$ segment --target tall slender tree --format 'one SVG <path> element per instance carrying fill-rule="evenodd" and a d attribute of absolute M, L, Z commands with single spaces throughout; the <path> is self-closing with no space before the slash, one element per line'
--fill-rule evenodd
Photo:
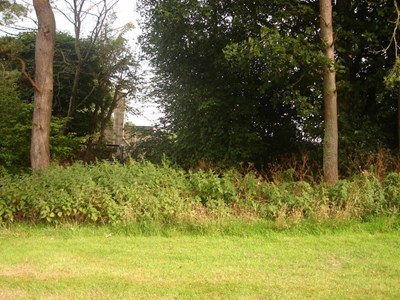
<path fill-rule="evenodd" d="M 49 0 L 32 0 L 38 21 L 38 28 L 35 46 L 35 80 L 33 84 L 35 89 L 34 98 L 34 106 L 32 126 L 31 151 L 31 166 L 33 171 L 36 172 L 49 166 L 50 160 L 50 151 L 49 142 L 53 92 L 53 65 L 56 25 L 54 15 Z"/>
<path fill-rule="evenodd" d="M 73 25 L 75 37 L 75 48 L 76 60 L 73 64 L 75 71 L 74 79 L 72 85 L 67 114 L 67 118 L 72 118 L 79 103 L 77 103 L 78 92 L 84 64 L 89 60 L 98 39 L 105 26 L 107 18 L 112 15 L 114 7 L 118 2 L 118 0 L 100 0 L 95 2 L 86 0 L 64 0 L 68 10 L 56 9 L 65 17 L 67 21 Z M 83 48 L 82 41 L 82 31 L 86 24 L 86 30 L 88 26 L 84 21 L 91 18 L 93 25 L 87 40 L 87 46 Z"/>
<path fill-rule="evenodd" d="M 324 122 L 325 128 L 323 154 L 323 164 L 324 180 L 328 183 L 334 184 L 338 179 L 338 132 L 337 109 L 337 97 L 336 80 L 334 43 L 332 17 L 332 0 L 320 0 L 320 33 L 323 44 L 326 61 L 323 72 L 323 88 L 324 110 Z"/>
<path fill-rule="evenodd" d="M 392 90 L 396 90 L 397 95 L 397 148 L 400 153 L 400 56 L 399 52 L 400 48 L 398 37 L 398 33 L 400 25 L 400 8 L 397 0 L 393 0 L 394 7 L 396 12 L 396 19 L 394 23 L 394 27 L 390 41 L 389 45 L 383 50 L 384 54 L 387 55 L 388 50 L 393 47 L 395 59 L 394 60 L 394 67 L 390 70 L 389 75 L 385 78 L 385 82 L 387 87 Z"/>

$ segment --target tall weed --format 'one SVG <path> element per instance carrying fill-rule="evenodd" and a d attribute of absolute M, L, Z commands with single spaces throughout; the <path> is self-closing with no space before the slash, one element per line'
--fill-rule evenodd
<path fill-rule="evenodd" d="M 400 173 L 389 173 L 383 182 L 384 191 L 385 199 L 387 199 L 386 206 L 387 204 L 387 212 L 390 214 L 398 214 L 400 211 Z"/>
<path fill-rule="evenodd" d="M 400 173 L 389 173 L 382 182 L 372 172 L 363 172 L 349 179 L 339 181 L 336 185 L 312 184 L 305 181 L 298 181 L 293 168 L 283 172 L 272 182 L 267 181 L 253 170 L 249 170 L 244 174 L 234 170 L 216 173 L 211 170 L 185 171 L 164 161 L 162 165 L 155 165 L 145 161 L 139 162 L 132 161 L 124 164 L 104 162 L 97 165 L 74 164 L 68 167 L 53 166 L 39 175 L 15 175 L 3 174 L 0 178 L 0 223 L 9 223 L 19 221 L 56 224 L 69 222 L 103 224 L 132 223 L 151 224 L 168 224 L 237 218 L 242 219 L 263 219 L 275 221 L 279 224 L 297 224 L 304 219 L 324 220 L 335 219 L 364 219 L 369 217 L 395 215 L 400 211 Z"/>

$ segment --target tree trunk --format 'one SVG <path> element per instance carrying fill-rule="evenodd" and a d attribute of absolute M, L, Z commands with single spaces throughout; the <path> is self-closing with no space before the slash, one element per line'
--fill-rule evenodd
<path fill-rule="evenodd" d="M 75 67 L 75 72 L 73 84 L 71 91 L 71 95 L 70 96 L 68 110 L 67 114 L 67 118 L 72 118 L 75 111 L 75 102 L 78 90 L 78 87 L 81 74 L 81 70 L 82 64 L 80 60 L 77 65 Z"/>
<path fill-rule="evenodd" d="M 334 63 L 335 59 L 334 54 L 333 26 L 332 23 L 332 0 L 320 0 L 320 21 L 321 37 L 324 47 L 324 53 L 328 63 L 324 66 L 323 75 L 323 88 L 324 110 L 324 120 L 325 128 L 323 152 L 323 162 L 324 180 L 328 183 L 332 184 L 338 181 L 338 132 L 337 109 L 337 92 L 335 75 L 336 75 Z"/>
<path fill-rule="evenodd" d="M 118 1 L 112 1 L 109 4 L 107 0 L 101 1 L 97 3 L 95 11 L 89 8 L 93 4 L 87 0 L 73 0 L 71 5 L 69 6 L 70 12 L 74 15 L 70 20 L 74 26 L 75 38 L 75 53 L 77 57 L 77 61 L 74 67 L 75 69 L 74 81 L 72 86 L 71 93 L 69 100 L 67 116 L 67 123 L 72 119 L 79 104 L 77 101 L 77 97 L 82 70 L 84 65 L 88 60 L 103 29 L 108 15 L 112 12 L 115 5 Z M 89 43 L 83 48 L 81 44 L 81 32 L 84 21 L 89 15 L 95 18 L 94 26 L 88 39 Z M 89 3 L 89 7 L 85 5 Z"/>
<path fill-rule="evenodd" d="M 52 109 L 53 87 L 53 64 L 56 26 L 53 12 L 48 0 L 32 0 L 38 20 L 38 30 L 36 38 L 35 51 L 35 79 L 36 87 L 34 95 L 34 105 L 32 127 L 31 150 L 30 154 L 31 158 L 31 166 L 34 173 L 49 166 L 50 162 L 50 153 L 49 146 L 51 113 Z"/>
<path fill-rule="evenodd" d="M 106 115 L 101 119 L 100 124 L 100 133 L 98 141 L 98 145 L 101 145 L 104 141 L 105 137 L 105 133 L 107 125 L 107 124 L 111 119 L 112 114 L 117 106 L 119 101 L 122 101 L 123 97 L 120 94 L 120 87 L 121 86 L 117 85 L 116 89 L 115 89 L 112 102 L 109 107 Z"/>

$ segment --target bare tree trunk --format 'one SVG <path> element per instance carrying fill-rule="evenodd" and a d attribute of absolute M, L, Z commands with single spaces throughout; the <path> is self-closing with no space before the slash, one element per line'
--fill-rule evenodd
<path fill-rule="evenodd" d="M 77 95 L 79 87 L 79 83 L 83 66 L 88 60 L 101 33 L 104 28 L 105 23 L 108 16 L 113 10 L 118 1 L 119 0 L 99 0 L 94 7 L 94 3 L 88 0 L 67 0 L 68 6 L 67 11 L 56 9 L 74 26 L 75 38 L 75 53 L 77 57 L 77 61 L 73 66 L 75 69 L 74 79 L 69 100 L 67 116 L 67 123 L 71 119 L 80 103 L 77 103 Z M 88 38 L 89 43 L 82 49 L 81 40 L 82 29 L 84 26 L 84 22 L 89 16 L 93 17 L 94 26 Z"/>
<path fill-rule="evenodd" d="M 328 183 L 332 184 L 338 181 L 338 132 L 337 109 L 337 95 L 334 60 L 334 44 L 332 18 L 332 0 L 320 0 L 320 20 L 321 38 L 323 42 L 325 56 L 329 62 L 324 68 L 323 73 L 323 87 L 324 109 L 324 120 L 325 128 L 323 152 L 323 162 L 324 180 Z"/>
<path fill-rule="evenodd" d="M 74 79 L 71 91 L 71 95 L 70 96 L 68 110 L 67 114 L 67 118 L 72 118 L 75 110 L 75 101 L 78 90 L 78 87 L 81 74 L 81 67 L 82 65 L 79 61 L 78 63 L 75 67 L 75 72 Z"/>
<path fill-rule="evenodd" d="M 98 141 L 98 145 L 101 145 L 104 141 L 105 137 L 105 133 L 107 125 L 107 124 L 111 119 L 112 114 L 119 103 L 123 98 L 120 93 L 120 86 L 117 85 L 116 89 L 115 89 L 112 102 L 109 108 L 108 109 L 107 114 L 101 119 L 100 124 L 100 133 Z"/>
<path fill-rule="evenodd" d="M 48 0 L 32 0 L 38 20 L 38 30 L 36 38 L 35 51 L 35 82 L 37 87 L 34 94 L 34 106 L 32 126 L 31 151 L 31 165 L 33 173 L 49 166 L 50 160 L 49 140 L 50 136 L 50 124 L 52 107 L 53 89 L 53 64 L 56 26 L 53 12 Z"/>

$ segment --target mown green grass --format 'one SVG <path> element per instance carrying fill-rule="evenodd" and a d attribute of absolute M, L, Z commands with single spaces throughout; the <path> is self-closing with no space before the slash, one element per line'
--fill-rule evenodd
<path fill-rule="evenodd" d="M 183 233 L 172 228 L 162 231 L 151 231 L 130 227 L 89 227 L 65 226 L 61 228 L 20 226 L 0 229 L 0 299 L 303 299 L 307 298 L 322 299 L 400 299 L 400 232 L 379 221 L 374 225 L 353 223 L 347 230 L 344 226 L 334 230 L 307 230 L 300 227 L 281 231 L 274 230 L 261 223 L 249 225 L 232 224 L 233 231 L 229 232 L 226 226 L 217 226 L 193 233 Z M 238 231 L 241 225 L 243 229 L 243 235 Z M 261 230 L 262 225 L 266 226 L 266 230 Z"/>

